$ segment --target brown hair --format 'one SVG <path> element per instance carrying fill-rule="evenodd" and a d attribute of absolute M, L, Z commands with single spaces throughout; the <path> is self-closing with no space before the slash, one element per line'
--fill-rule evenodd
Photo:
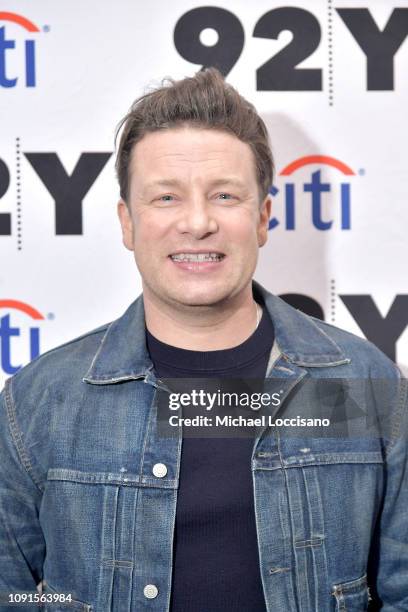
<path fill-rule="evenodd" d="M 193 127 L 216 129 L 229 132 L 251 147 L 253 152 L 261 201 L 266 197 L 272 184 L 274 168 L 273 159 L 266 127 L 264 122 L 257 112 L 254 106 L 225 81 L 223 75 L 215 68 L 208 68 L 176 82 L 172 78 L 163 79 L 161 87 L 147 93 L 135 100 L 126 116 L 120 122 L 116 130 L 115 145 L 120 130 L 123 129 L 118 148 L 115 166 L 120 188 L 120 196 L 126 203 L 129 195 L 129 165 L 133 148 L 147 133 L 163 129 L 169 129 L 185 125 Z M 165 85 L 166 79 L 171 85 Z"/>

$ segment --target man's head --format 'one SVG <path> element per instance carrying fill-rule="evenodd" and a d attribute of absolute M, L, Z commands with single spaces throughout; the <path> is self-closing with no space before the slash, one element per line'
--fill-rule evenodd
<path fill-rule="evenodd" d="M 258 249 L 266 242 L 270 205 L 269 189 L 272 183 L 273 163 L 265 125 L 252 106 L 229 85 L 216 69 L 208 69 L 196 75 L 160 88 L 138 99 L 120 125 L 123 129 L 119 145 L 116 164 L 121 197 L 118 207 L 125 246 L 134 252 L 137 265 L 142 277 L 145 297 L 181 309 L 193 306 L 209 307 L 251 291 L 251 280 L 257 263 Z"/>
<path fill-rule="evenodd" d="M 138 98 L 118 126 L 117 134 L 122 129 L 116 160 L 116 168 L 121 198 L 128 204 L 129 193 L 131 157 L 135 146 L 146 134 L 184 125 L 209 129 L 215 129 L 231 133 L 251 148 L 254 158 L 255 168 L 261 202 L 267 196 L 273 180 L 273 159 L 265 124 L 253 105 L 244 98 L 230 85 L 226 83 L 221 73 L 216 68 L 210 68 L 179 81 L 168 78 L 169 85 L 154 90 Z"/>

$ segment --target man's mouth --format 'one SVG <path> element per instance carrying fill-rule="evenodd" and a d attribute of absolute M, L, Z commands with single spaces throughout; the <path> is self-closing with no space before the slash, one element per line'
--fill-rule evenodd
<path fill-rule="evenodd" d="M 182 253 L 171 254 L 170 257 L 173 261 L 178 262 L 198 263 L 211 262 L 217 262 L 222 260 L 225 256 L 224 254 L 217 252 L 202 252 L 198 253 L 186 252 L 180 252 Z"/>

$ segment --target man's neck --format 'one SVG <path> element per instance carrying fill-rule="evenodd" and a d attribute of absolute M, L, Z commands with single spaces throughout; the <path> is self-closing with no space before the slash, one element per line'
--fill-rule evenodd
<path fill-rule="evenodd" d="M 151 334 L 164 343 L 189 350 L 206 351 L 228 349 L 239 345 L 252 335 L 256 328 L 259 321 L 259 310 L 252 296 L 252 287 L 245 294 L 221 304 L 206 306 L 182 306 L 178 308 L 158 300 L 144 289 L 143 295 L 146 324 L 147 328 Z"/>

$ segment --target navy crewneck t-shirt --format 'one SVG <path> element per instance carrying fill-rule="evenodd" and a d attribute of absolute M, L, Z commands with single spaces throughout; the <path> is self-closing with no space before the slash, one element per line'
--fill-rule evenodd
<path fill-rule="evenodd" d="M 266 612 L 260 572 L 255 517 L 251 463 L 254 438 L 243 437 L 215 438 L 191 438 L 183 437 L 175 529 L 171 602 L 170 612 Z M 148 349 L 158 376 L 166 378 L 264 378 L 274 336 L 272 321 L 264 307 L 261 320 L 256 330 L 244 343 L 230 349 L 211 351 L 195 351 L 182 349 L 163 343 L 146 331 Z"/>

